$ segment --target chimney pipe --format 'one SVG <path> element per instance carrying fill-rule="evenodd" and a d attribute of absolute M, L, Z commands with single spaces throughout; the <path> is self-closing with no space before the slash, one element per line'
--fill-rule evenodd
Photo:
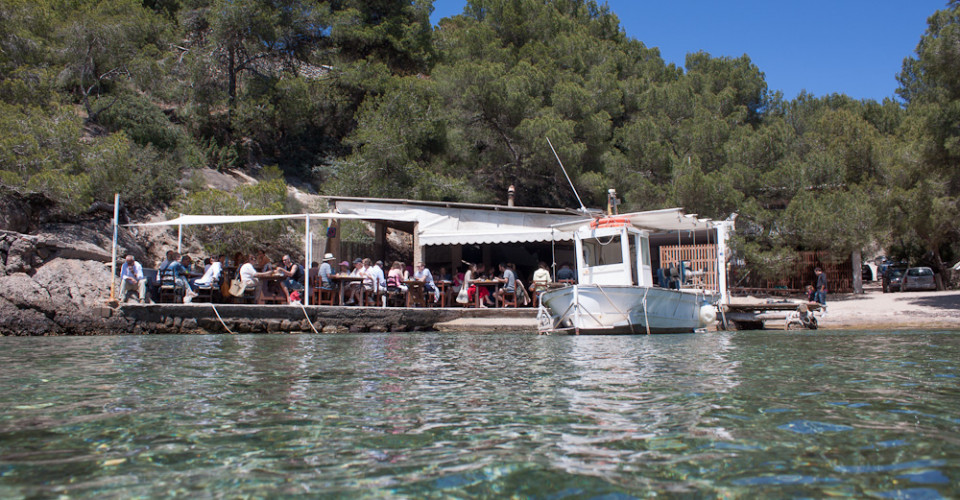
<path fill-rule="evenodd" d="M 508 188 L 508 197 L 507 206 L 512 208 L 515 204 L 515 189 L 514 185 L 510 185 Z"/>

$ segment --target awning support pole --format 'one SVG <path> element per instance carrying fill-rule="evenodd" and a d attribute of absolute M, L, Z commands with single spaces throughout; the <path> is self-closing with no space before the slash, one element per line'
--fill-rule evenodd
<path fill-rule="evenodd" d="M 309 305 L 310 287 L 309 273 L 311 257 L 310 225 L 310 218 L 308 214 L 305 219 L 305 248 L 304 257 L 305 261 L 304 272 L 304 292 L 302 302 L 305 305 Z"/>
<path fill-rule="evenodd" d="M 182 224 L 178 224 L 178 237 L 177 252 L 182 254 Z M 180 217 L 184 216 L 181 212 Z"/>
<path fill-rule="evenodd" d="M 551 227 L 551 248 L 552 252 L 551 275 L 551 282 L 556 282 L 556 259 L 555 242 L 556 244 L 555 235 L 555 229 Z"/>
<path fill-rule="evenodd" d="M 119 205 L 119 194 L 115 192 L 115 200 L 113 224 L 112 252 L 111 269 L 111 276 L 110 301 L 116 301 L 116 270 L 118 238 L 118 225 Z"/>

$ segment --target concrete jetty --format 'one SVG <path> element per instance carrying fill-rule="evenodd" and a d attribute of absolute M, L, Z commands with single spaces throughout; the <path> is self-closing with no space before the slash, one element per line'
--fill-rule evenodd
<path fill-rule="evenodd" d="M 226 304 L 193 303 L 189 304 L 124 304 L 117 308 L 103 310 L 104 316 L 115 316 L 129 326 L 129 333 L 141 334 L 158 333 L 164 334 L 245 333 L 343 333 L 432 331 L 455 332 L 523 332 L 536 334 L 536 309 L 502 309 L 367 307 Z"/>

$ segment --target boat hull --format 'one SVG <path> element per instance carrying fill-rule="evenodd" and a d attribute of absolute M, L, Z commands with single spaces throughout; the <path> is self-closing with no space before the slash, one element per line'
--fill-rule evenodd
<path fill-rule="evenodd" d="M 654 287 L 620 286 L 575 285 L 546 292 L 540 296 L 541 308 L 538 318 L 539 328 L 542 333 L 562 331 L 579 334 L 689 333 L 705 327 L 709 323 L 715 320 L 714 295 L 700 290 L 677 290 Z"/>

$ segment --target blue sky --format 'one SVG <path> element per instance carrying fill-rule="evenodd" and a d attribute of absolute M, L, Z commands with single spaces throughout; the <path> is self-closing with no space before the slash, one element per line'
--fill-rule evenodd
<path fill-rule="evenodd" d="M 770 90 L 782 90 L 786 99 L 793 99 L 802 89 L 819 96 L 840 92 L 857 99 L 895 97 L 896 79 L 904 58 L 912 55 L 926 28 L 926 19 L 936 11 L 945 8 L 947 0 L 809 0 L 801 2 L 786 2 L 775 0 L 676 0 L 672 1 L 626 0 L 608 0 L 609 8 L 619 17 L 622 27 L 629 37 L 642 41 L 646 46 L 659 48 L 663 58 L 682 67 L 687 53 L 703 50 L 714 56 L 738 57 L 746 53 L 763 73 Z M 433 22 L 462 12 L 467 0 L 434 0 Z"/>

